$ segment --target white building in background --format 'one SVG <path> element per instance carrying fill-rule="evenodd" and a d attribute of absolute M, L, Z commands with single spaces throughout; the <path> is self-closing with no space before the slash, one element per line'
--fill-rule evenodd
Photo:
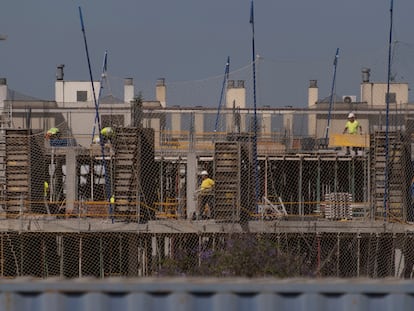
<path fill-rule="evenodd" d="M 64 120 L 54 119 L 52 118 L 50 126 L 55 126 L 62 130 L 65 129 L 68 137 L 75 137 L 76 143 L 82 146 L 87 146 L 91 143 L 93 136 L 98 134 L 97 113 L 95 103 L 99 98 L 99 94 L 101 86 L 100 81 L 95 81 L 92 88 L 91 81 L 65 81 L 63 69 L 65 65 L 58 65 L 55 86 L 55 99 L 57 108 L 54 112 L 60 112 Z M 118 100 L 108 103 L 104 100 L 99 102 L 99 110 L 101 125 L 102 128 L 108 126 L 128 126 L 131 122 L 131 102 L 134 98 L 134 93 L 133 82 L 131 78 L 124 79 L 124 101 Z"/>
<path fill-rule="evenodd" d="M 348 113 L 353 111 L 362 127 L 364 133 L 369 133 L 374 126 L 385 126 L 387 83 L 370 81 L 370 70 L 365 67 L 362 71 L 362 80 L 360 90 L 359 101 L 357 95 L 345 95 L 339 98 L 334 94 L 332 106 L 332 111 L 329 129 L 329 134 L 338 133 L 342 133 L 346 122 Z M 309 110 L 308 121 L 308 136 L 318 139 L 324 138 L 327 128 L 327 120 L 329 112 L 330 98 L 328 97 L 323 100 L 318 99 L 318 88 L 316 80 L 310 80 L 308 91 L 308 106 Z M 409 87 L 407 83 L 390 82 L 389 112 L 392 116 L 392 122 L 388 125 L 399 127 L 405 126 L 406 114 L 413 109 L 408 104 L 408 95 Z"/>
<path fill-rule="evenodd" d="M 1 123 L 2 127 L 25 128 L 46 132 L 50 127 L 58 127 L 61 131 L 62 135 L 74 139 L 75 144 L 89 148 L 93 138 L 93 133 L 97 134 L 96 113 L 94 97 L 98 98 L 101 85 L 99 81 L 95 81 L 92 88 L 90 81 L 64 81 L 64 65 L 58 65 L 55 86 L 55 101 L 47 101 L 28 98 L 20 100 L 8 95 L 7 79 L 0 79 L 0 97 Z M 267 150 L 281 151 L 299 148 L 298 141 L 304 136 L 315 139 L 325 138 L 329 107 L 329 98 L 319 100 L 319 90 L 316 80 L 311 80 L 308 89 L 308 109 L 289 107 L 280 108 L 269 105 L 257 108 L 259 153 L 261 149 L 260 143 L 265 141 Z M 217 116 L 217 109 L 197 106 L 193 107 L 172 107 L 167 105 L 167 88 L 165 79 L 158 79 L 155 88 L 155 100 L 142 102 L 142 113 L 138 117 L 143 127 L 154 129 L 155 148 L 186 147 L 191 137 L 211 149 L 211 125 L 205 121 Z M 342 133 L 348 112 L 354 111 L 366 134 L 374 127 L 385 125 L 386 92 L 388 84 L 380 82 L 370 82 L 370 69 L 363 69 L 359 100 L 357 95 L 334 96 L 329 133 Z M 225 96 L 225 108 L 221 110 L 225 133 L 246 133 L 252 131 L 253 108 L 246 105 L 246 89 L 243 80 L 228 80 Z M 100 100 L 99 107 L 101 126 L 118 126 L 125 127 L 133 125 L 137 117 L 131 109 L 131 102 L 136 98 L 132 78 L 124 78 L 124 95 L 122 99 L 106 96 Z M 392 116 L 392 125 L 404 126 L 406 113 L 414 111 L 408 103 L 408 84 L 392 82 L 390 86 L 390 112 Z M 299 126 L 302 132 L 298 135 L 295 131 Z M 189 131 L 194 131 L 190 136 Z M 192 127 L 188 125 L 192 121 Z"/>
<path fill-rule="evenodd" d="M 8 87 L 6 79 L 0 79 L 0 107 L 3 114 L 4 123 L 6 123 L 4 115 L 8 115 L 6 127 L 21 128 L 29 128 L 43 132 L 52 127 L 59 127 L 63 137 L 70 138 L 77 145 L 89 148 L 94 134 L 98 135 L 97 112 L 94 99 L 98 100 L 101 85 L 99 81 L 95 81 L 92 86 L 90 81 L 64 81 L 64 65 L 58 65 L 55 86 L 55 101 L 47 101 L 28 99 L 7 98 Z M 99 100 L 99 114 L 102 128 L 106 126 L 131 126 L 132 122 L 131 102 L 135 99 L 134 83 L 132 78 L 124 78 L 124 99 L 118 99 L 111 96 L 107 96 Z M 157 95 L 163 102 L 152 101 L 143 103 L 144 108 L 147 105 L 154 108 L 160 108 L 165 101 L 165 85 L 157 85 Z M 159 134 L 160 123 L 153 120 L 152 124 L 144 118 L 143 123 L 157 128 Z"/>

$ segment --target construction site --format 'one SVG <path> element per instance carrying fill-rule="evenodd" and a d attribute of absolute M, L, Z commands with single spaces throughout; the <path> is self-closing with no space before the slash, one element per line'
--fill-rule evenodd
<path fill-rule="evenodd" d="M 189 267 L 201 267 L 206 261 L 205 252 L 224 249 L 229 240 L 252 236 L 257 241 L 271 241 L 280 252 L 299 259 L 310 275 L 350 277 L 412 277 L 414 258 L 411 191 L 412 169 L 412 126 L 414 110 L 408 102 L 408 84 L 391 83 L 392 100 L 390 114 L 392 125 L 385 127 L 387 117 L 384 113 L 385 83 L 370 83 L 369 70 L 364 69 L 360 100 L 347 96 L 335 100 L 335 109 L 331 111 L 327 101 L 319 99 L 317 81 L 311 79 L 308 90 L 308 105 L 307 109 L 260 107 L 257 111 L 259 123 L 253 123 L 254 111 L 246 107 L 244 81 L 229 79 L 225 91 L 225 106 L 221 110 L 199 107 L 168 107 L 166 103 L 166 81 L 160 78 L 156 85 L 156 101 L 143 101 L 135 96 L 132 78 L 125 79 L 124 98 L 118 102 L 102 100 L 98 116 L 91 95 L 90 83 L 63 80 L 63 65 L 59 65 L 55 87 L 57 100 L 40 102 L 9 99 L 6 79 L 1 79 L 0 92 L 2 107 L 0 138 L 0 277 L 36 276 L 41 278 L 55 276 L 74 278 L 86 276 L 102 277 L 119 276 L 130 277 L 160 275 L 168 261 L 177 260 L 185 254 Z M 214 182 L 209 205 L 200 208 L 200 196 L 196 195 L 201 182 L 200 171 L 207 171 Z M 354 111 L 363 130 L 361 135 L 342 134 L 347 114 Z M 99 133 L 103 127 L 111 127 L 114 133 L 105 139 Z M 51 127 L 59 129 L 59 135 L 52 137 L 45 134 Z M 325 135 L 328 112 L 331 118 L 330 135 Z M 350 154 L 345 152 L 347 147 L 353 148 Z M 97 115 L 102 123 L 97 126 Z M 207 217 L 201 217 L 201 208 Z"/>

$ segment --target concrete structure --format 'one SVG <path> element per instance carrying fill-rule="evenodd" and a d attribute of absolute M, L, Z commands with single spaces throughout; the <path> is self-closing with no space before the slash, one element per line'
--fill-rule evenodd
<path fill-rule="evenodd" d="M 246 127 L 246 119 L 244 115 L 240 114 L 240 110 L 246 109 L 246 90 L 244 85 L 244 81 L 240 80 L 229 80 L 227 84 L 226 101 L 226 110 L 233 112 L 227 114 L 226 119 L 226 131 L 229 132 L 239 133 L 249 131 Z"/>
<path fill-rule="evenodd" d="M 322 245 L 322 254 L 327 255 L 333 248 L 327 241 L 335 241 L 343 260 L 348 259 L 349 251 L 343 233 L 351 234 L 355 243 L 364 242 L 355 254 L 371 255 L 369 249 L 363 247 L 366 243 L 396 245 L 394 238 L 404 242 L 411 225 L 389 223 L 382 208 L 381 192 L 376 190 L 384 177 L 383 141 L 372 135 L 377 147 L 358 157 L 347 156 L 335 149 L 304 148 L 299 144 L 304 137 L 320 138 L 324 136 L 329 103 L 318 99 L 317 81 L 310 81 L 308 109 L 259 107 L 257 112 L 262 124 L 258 144 L 258 158 L 261 171 L 260 190 L 276 198 L 281 192 L 289 201 L 288 214 L 293 218 L 268 221 L 255 210 L 251 148 L 247 119 L 253 117 L 254 109 L 246 107 L 244 81 L 230 82 L 227 90 L 225 116 L 227 131 L 219 138 L 222 148 L 219 153 L 211 138 L 203 135 L 210 130 L 204 120 L 206 115 L 218 113 L 215 108 L 185 107 L 167 107 L 165 79 L 157 81 L 155 101 L 135 102 L 132 78 L 125 79 L 123 100 L 101 101 L 100 109 L 102 124 L 120 126 L 119 135 L 106 145 L 91 145 L 91 135 L 96 113 L 90 83 L 64 81 L 63 66 L 59 66 L 56 83 L 56 101 L 26 101 L 4 100 L 3 116 L 10 117 L 9 126 L 25 128 L 5 131 L 0 146 L 10 146 L 0 152 L 0 177 L 6 176 L 0 188 L 9 191 L 2 200 L 12 215 L 23 216 L 3 223 L 1 247 L 11 259 L 6 262 L 3 276 L 16 277 L 21 272 L 36 276 L 59 275 L 71 277 L 84 276 L 82 266 L 91 267 L 88 275 L 105 276 L 104 264 L 97 270 L 96 250 L 100 249 L 100 257 L 111 259 L 111 254 L 128 249 L 119 259 L 119 269 L 110 272 L 132 276 L 150 275 L 151 259 L 159 251 L 161 258 L 168 255 L 166 240 L 185 237 L 201 243 L 208 239 L 213 245 L 217 235 L 240 233 L 268 233 L 272 237 L 290 234 L 289 241 L 299 246 L 304 233 L 312 233 L 312 245 Z M 198 222 L 185 219 L 185 212 L 171 215 L 175 219 L 159 220 L 172 210 L 176 203 L 186 200 L 187 216 L 196 210 L 196 203 L 193 194 L 199 182 L 197 173 L 202 169 L 222 174 L 220 181 L 227 187 L 220 194 L 226 208 L 222 212 L 232 212 L 237 207 L 237 218 L 215 219 Z M 366 131 L 384 124 L 384 87 L 379 84 L 370 85 L 365 71 L 363 92 L 370 92 L 371 104 L 356 102 L 336 102 L 332 114 L 331 133 L 342 132 L 347 112 L 354 111 Z M 402 130 L 395 141 L 400 147 L 393 159 L 393 198 L 392 215 L 402 222 L 407 221 L 409 174 L 406 141 Z M 326 193 L 341 191 L 350 192 L 362 212 L 345 222 L 324 219 L 319 213 Z M 336 273 L 351 273 L 355 275 L 391 276 L 397 273 L 393 269 L 377 271 L 378 266 L 392 266 L 392 258 L 402 257 L 399 244 L 383 256 L 380 251 L 371 262 L 373 273 L 359 274 L 364 263 L 357 262 L 345 268 L 338 264 Z M 66 219 L 33 216 L 24 210 L 25 204 L 32 206 L 30 212 L 43 211 L 47 196 L 43 196 L 42 182 L 49 177 L 51 189 L 65 188 L 65 196 L 48 196 L 58 212 L 63 205 L 69 215 Z M 55 146 L 31 129 L 43 130 L 57 125 L 77 146 Z M 108 195 L 114 192 L 123 213 L 116 219 L 120 225 L 102 221 L 108 214 Z M 409 121 L 414 109 L 405 110 L 391 109 L 392 117 L 399 126 Z M 395 100 L 408 99 L 405 84 L 394 84 Z M 34 264 L 16 258 L 17 249 L 21 256 L 34 258 Z M 308 117 L 308 123 L 294 124 L 297 116 Z M 135 260 L 143 249 L 146 256 L 142 263 Z M 117 248 L 104 250 L 105 239 Z M 110 166 L 114 168 L 114 176 L 106 183 Z M 315 254 L 304 246 L 302 250 L 313 259 Z M 9 209 L 10 197 L 15 192 L 13 209 Z M 405 258 L 414 258 L 412 250 L 406 250 Z M 104 232 L 108 236 L 97 240 L 99 232 Z M 304 127 L 304 132 L 294 133 L 297 127 Z M 181 188 L 187 192 L 177 191 L 178 176 Z M 185 120 L 191 120 L 190 126 L 182 126 Z M 274 133 L 275 126 L 280 126 L 281 133 Z M 145 209 L 151 217 L 141 217 Z M 80 183 L 81 178 L 89 178 L 88 182 Z M 167 119 L 172 127 L 166 131 Z M 230 145 L 234 147 L 233 154 L 229 153 Z M 405 271 L 412 271 L 410 262 Z M 95 81 L 95 93 L 100 85 Z M 113 189 L 104 188 L 109 182 Z M 92 208 L 102 214 L 91 213 Z M 42 247 L 52 241 L 53 246 Z M 328 262 L 330 255 L 321 259 Z M 152 191 L 142 191 L 145 186 Z M 30 257 L 23 250 L 31 251 Z M 305 221 L 305 215 L 313 218 Z M 184 175 L 186 184 L 181 184 Z M 327 236 L 320 240 L 321 233 Z M 112 243 L 112 238 L 121 244 Z M 241 180 L 246 181 L 244 189 Z M 148 200 L 148 193 L 154 195 Z M 60 263 L 51 267 L 52 262 Z"/>
<path fill-rule="evenodd" d="M 91 143 L 95 124 L 96 112 L 90 81 L 64 81 L 63 65 L 59 65 L 55 85 L 55 101 L 25 100 L 7 99 L 7 83 L 5 78 L 0 86 L 0 100 L 3 105 L 2 126 L 12 126 L 16 128 L 30 128 L 44 131 L 53 126 L 59 127 L 66 138 L 70 138 L 74 144 L 88 147 Z M 158 79 L 156 85 L 156 101 L 143 101 L 139 110 L 143 110 L 138 117 L 143 127 L 154 129 L 155 150 L 165 149 L 173 146 L 177 149 L 184 151 L 188 146 L 189 132 L 191 129 L 196 151 L 202 149 L 209 150 L 206 155 L 211 155 L 211 135 L 205 135 L 214 131 L 210 123 L 206 122 L 207 116 L 211 117 L 217 114 L 217 108 L 193 107 L 168 107 L 167 102 L 165 79 Z M 308 109 L 290 107 L 278 108 L 267 106 L 257 108 L 260 138 L 258 142 L 259 154 L 267 150 L 279 151 L 297 148 L 298 140 L 306 137 L 317 139 L 325 137 L 329 104 L 326 100 L 318 100 L 318 88 L 316 80 L 311 80 L 308 89 Z M 385 83 L 369 83 L 369 76 L 366 72 L 361 87 L 361 98 L 368 101 L 345 102 L 336 100 L 332 111 L 330 133 L 342 133 L 346 120 L 346 116 L 350 111 L 354 111 L 363 128 L 364 133 L 369 133 L 374 126 L 381 126 L 385 124 Z M 248 124 L 253 117 L 254 111 L 246 106 L 246 91 L 243 81 L 230 80 L 226 92 L 226 108 L 221 110 L 222 119 L 226 124 L 226 133 L 218 133 L 224 136 L 228 133 L 245 133 L 249 131 Z M 129 126 L 134 123 L 130 104 L 135 98 L 132 78 L 125 78 L 123 99 L 109 98 L 101 99 L 99 108 L 102 126 Z M 391 86 L 392 96 L 398 103 L 390 102 L 390 112 L 393 122 L 399 126 L 404 125 L 408 115 L 414 112 L 407 103 L 408 97 L 408 85 L 404 83 L 393 83 Z M 94 82 L 94 89 L 97 96 L 100 86 L 99 82 Z M 299 123 L 294 119 L 298 116 L 304 116 Z M 191 119 L 192 127 L 187 123 Z M 265 141 L 266 147 L 262 146 Z"/>

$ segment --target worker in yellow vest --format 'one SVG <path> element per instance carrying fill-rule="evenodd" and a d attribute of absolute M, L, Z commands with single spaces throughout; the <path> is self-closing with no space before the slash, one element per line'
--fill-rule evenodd
<path fill-rule="evenodd" d="M 355 118 L 355 114 L 351 112 L 351 113 L 348 114 L 348 120 L 343 131 L 343 134 L 347 133 L 353 135 L 358 134 L 358 131 L 361 135 L 362 133 L 362 128 L 360 124 Z M 348 145 L 347 148 L 346 155 L 350 155 L 350 148 Z M 358 153 L 358 148 L 356 147 L 353 148 L 356 156 Z"/>
<path fill-rule="evenodd" d="M 104 143 L 105 142 L 110 142 L 110 138 L 113 136 L 114 132 L 115 131 L 111 128 L 113 127 L 105 127 L 103 128 L 102 128 L 100 133 L 102 137 Z"/>
<path fill-rule="evenodd" d="M 204 170 L 201 173 L 202 182 L 198 190 L 195 191 L 198 196 L 198 218 L 204 219 L 205 218 L 209 218 L 211 215 L 211 211 L 213 207 L 214 201 L 214 196 L 213 192 L 215 181 L 209 177 L 208 171 Z M 194 219 L 194 214 L 193 217 Z"/>
<path fill-rule="evenodd" d="M 57 127 L 53 127 L 49 129 L 46 134 L 46 138 L 50 139 L 54 139 L 59 138 L 60 134 L 60 132 L 58 128 Z"/>
<path fill-rule="evenodd" d="M 49 189 L 49 185 L 47 181 L 44 181 L 44 197 L 46 198 L 48 195 Z"/>
<path fill-rule="evenodd" d="M 113 213 L 115 209 L 115 197 L 113 194 L 110 198 L 110 213 Z"/>

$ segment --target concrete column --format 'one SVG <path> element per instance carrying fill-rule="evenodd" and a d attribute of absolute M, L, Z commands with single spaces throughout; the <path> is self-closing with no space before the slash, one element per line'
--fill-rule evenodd
<path fill-rule="evenodd" d="M 76 153 L 76 149 L 74 148 L 67 147 L 66 151 L 66 213 L 72 213 L 74 208 L 74 202 L 76 201 L 77 191 L 76 192 L 77 186 L 77 176 Z"/>
<path fill-rule="evenodd" d="M 194 198 L 194 193 L 198 186 L 197 183 L 197 161 L 195 152 L 189 152 L 187 155 L 187 182 L 186 186 L 187 194 L 187 218 L 191 220 L 192 214 L 196 212 L 196 201 Z"/>
<path fill-rule="evenodd" d="M 239 132 L 235 129 L 234 111 L 233 106 L 229 107 L 225 107 L 227 108 L 231 108 L 231 110 L 226 111 L 225 117 L 226 121 L 226 126 L 225 128 L 227 133 Z M 235 101 L 233 104 L 234 104 L 235 107 Z"/>
<path fill-rule="evenodd" d="M 171 123 L 172 137 L 179 137 L 181 133 L 181 112 L 179 109 L 178 112 L 171 113 Z"/>
<path fill-rule="evenodd" d="M 283 115 L 283 126 L 287 140 L 286 147 L 288 148 L 292 148 L 293 138 L 293 113 L 287 113 Z"/>
<path fill-rule="evenodd" d="M 148 121 L 148 125 L 150 125 L 146 127 L 151 128 L 155 129 L 154 130 L 154 146 L 160 146 L 160 130 L 161 132 L 160 119 L 158 118 L 154 118 L 152 119 L 147 119 Z"/>
<path fill-rule="evenodd" d="M 272 133 L 271 124 L 271 114 L 267 112 L 264 111 L 262 114 L 262 124 L 261 129 L 262 137 L 269 138 L 271 137 L 271 131 Z"/>
<path fill-rule="evenodd" d="M 200 112 L 195 112 L 194 119 L 194 124 L 195 138 L 197 141 L 196 137 L 201 134 L 204 133 L 204 114 L 201 110 Z"/>

